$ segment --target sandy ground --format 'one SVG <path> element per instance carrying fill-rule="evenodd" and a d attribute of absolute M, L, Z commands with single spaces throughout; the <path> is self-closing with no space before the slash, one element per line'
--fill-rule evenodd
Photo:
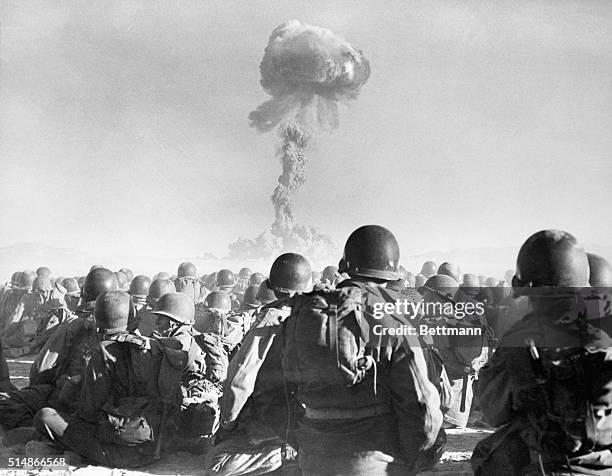
<path fill-rule="evenodd" d="M 194 475 L 203 474 L 204 456 L 195 456 L 190 453 L 177 453 L 164 455 L 160 461 L 135 471 L 98 466 L 84 465 L 77 455 L 66 453 L 60 456 L 68 457 L 69 469 L 64 471 L 60 470 L 15 470 L 7 469 L 8 458 L 17 456 L 24 457 L 29 455 L 31 448 L 21 445 L 7 446 L 6 435 L 0 435 L 0 476 L 45 475 L 61 476 L 65 475 L 92 476 L 129 476 L 152 475 Z M 491 429 L 474 428 L 469 426 L 464 430 L 447 430 L 448 442 L 441 460 L 435 469 L 421 474 L 429 476 L 438 475 L 468 475 L 472 474 L 469 461 L 473 449 L 477 442 L 491 433 Z M 9 359 L 8 363 L 12 382 L 19 387 L 27 385 L 29 368 L 33 360 L 33 356 L 24 356 L 17 359 Z M 473 422 L 478 420 L 479 415 L 475 414 L 469 421 Z"/>

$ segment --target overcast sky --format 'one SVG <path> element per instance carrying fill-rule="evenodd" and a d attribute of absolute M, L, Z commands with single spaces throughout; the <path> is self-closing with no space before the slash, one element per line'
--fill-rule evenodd
<path fill-rule="evenodd" d="M 254 237 L 275 219 L 269 197 L 280 173 L 275 134 L 262 135 L 249 128 L 247 114 L 267 98 L 259 84 L 259 64 L 271 31 L 289 18 L 328 28 L 357 46 L 371 62 L 372 74 L 359 99 L 341 108 L 339 130 L 318 139 L 308 154 L 308 180 L 294 198 L 297 220 L 328 232 L 341 244 L 356 226 L 375 222 L 389 227 L 399 238 L 405 255 L 438 249 L 519 245 L 531 232 L 550 227 L 565 228 L 586 242 L 612 244 L 612 1 L 524 1 L 291 1 L 47 1 L 5 0 L 1 12 L 0 173 L 0 247 L 23 241 L 109 253 L 176 256 L 212 252 L 226 256 L 228 243 L 240 236 Z"/>

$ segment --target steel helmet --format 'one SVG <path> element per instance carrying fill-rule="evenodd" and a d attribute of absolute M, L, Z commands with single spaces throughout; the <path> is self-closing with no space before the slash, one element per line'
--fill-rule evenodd
<path fill-rule="evenodd" d="M 184 293 L 176 292 L 170 292 L 161 296 L 157 304 L 155 310 L 151 313 L 158 315 L 165 316 L 177 322 L 184 324 L 193 324 L 195 317 L 195 305 L 193 299 Z"/>
<path fill-rule="evenodd" d="M 260 286 L 252 285 L 246 289 L 243 302 L 245 307 L 255 308 L 260 306 L 261 302 L 257 298 L 257 294 Z"/>
<path fill-rule="evenodd" d="M 252 285 L 259 285 L 265 280 L 265 276 L 262 273 L 256 272 L 250 276 L 249 280 L 249 284 Z"/>
<path fill-rule="evenodd" d="M 192 277 L 197 278 L 197 271 L 196 267 L 193 263 L 189 262 L 184 262 L 179 265 L 177 272 L 177 276 L 178 278 L 185 277 Z"/>
<path fill-rule="evenodd" d="M 351 276 L 359 276 L 373 278 L 388 281 L 394 281 L 401 278 L 398 271 L 400 253 L 399 246 L 395 237 L 388 229 L 377 225 L 367 225 L 359 228 L 352 233 L 346 242 L 339 272 L 342 273 L 346 272 Z"/>
<path fill-rule="evenodd" d="M 127 331 L 128 322 L 134 318 L 135 312 L 134 307 L 131 301 L 129 294 L 124 291 L 103 291 L 97 298 L 95 302 L 94 315 L 100 333 L 111 334 Z"/>
<path fill-rule="evenodd" d="M 80 288 L 76 279 L 68 277 L 69 278 L 65 278 L 62 282 L 63 287 L 66 289 L 66 294 L 70 296 L 76 296 L 80 295 Z"/>
<path fill-rule="evenodd" d="M 326 280 L 331 284 L 333 284 L 339 277 L 338 267 L 330 265 L 325 267 L 321 273 L 321 281 Z"/>
<path fill-rule="evenodd" d="M 134 273 L 128 268 L 122 268 L 118 271 L 123 273 L 126 275 L 128 283 L 130 283 L 132 280 L 134 276 Z"/>
<path fill-rule="evenodd" d="M 311 268 L 309 262 L 301 255 L 294 253 L 285 253 L 276 258 L 272 265 L 270 272 L 270 276 L 268 280 L 269 284 L 273 290 L 284 293 L 292 293 L 298 291 L 303 291 L 307 289 L 311 279 Z"/>
<path fill-rule="evenodd" d="M 38 275 L 34 280 L 32 285 L 32 289 L 35 290 L 46 291 L 50 291 L 52 288 L 51 279 L 47 276 L 42 276 Z"/>
<path fill-rule="evenodd" d="M 34 280 L 36 276 L 34 272 L 30 271 L 24 271 L 21 276 L 20 288 L 23 290 L 31 290 L 33 285 Z"/>
<path fill-rule="evenodd" d="M 151 284 L 149 288 L 148 295 L 148 299 L 154 303 L 158 302 L 161 297 L 165 294 L 171 292 L 176 292 L 176 288 L 174 283 L 168 279 L 155 279 Z"/>
<path fill-rule="evenodd" d="M 278 299 L 274 292 L 270 287 L 268 280 L 261 283 L 258 289 L 256 296 L 256 300 L 263 304 L 270 304 Z"/>
<path fill-rule="evenodd" d="M 534 287 L 587 287 L 589 280 L 589 271 L 588 258 L 584 249 L 580 246 L 575 237 L 565 231 L 557 230 L 542 230 L 529 237 L 520 249 L 517 260 L 516 280 L 519 288 L 525 286 Z"/>
<path fill-rule="evenodd" d="M 89 272 L 85 279 L 82 292 L 82 300 L 85 302 L 94 302 L 98 296 L 104 292 L 118 290 L 118 284 L 115 276 L 113 272 L 105 268 L 95 268 Z"/>
<path fill-rule="evenodd" d="M 436 274 L 441 274 L 449 276 L 453 278 L 457 282 L 459 282 L 461 278 L 460 270 L 456 265 L 449 262 L 443 262 L 439 267 Z"/>
<path fill-rule="evenodd" d="M 224 313 L 231 311 L 232 307 L 231 299 L 225 292 L 217 290 L 218 291 L 213 291 L 206 296 L 204 303 L 206 307 L 210 309 L 214 309 Z"/>
<path fill-rule="evenodd" d="M 220 288 L 228 287 L 232 287 L 236 285 L 236 280 L 234 274 L 231 270 L 227 269 L 222 269 L 217 273 L 216 278 L 216 285 Z"/>
<path fill-rule="evenodd" d="M 437 274 L 427 279 L 425 285 L 418 289 L 419 293 L 423 294 L 425 291 L 429 291 L 440 294 L 452 299 L 455 295 L 458 289 L 458 284 L 452 277 L 445 275 Z"/>
<path fill-rule="evenodd" d="M 41 267 L 39 267 L 36 271 L 36 275 L 39 276 L 50 278 L 51 274 L 51 270 L 47 267 L 43 266 Z"/>
<path fill-rule="evenodd" d="M 23 280 L 22 275 L 24 274 L 23 273 L 19 271 L 12 273 L 11 280 L 11 285 L 14 287 L 20 287 Z"/>
<path fill-rule="evenodd" d="M 249 268 L 245 267 L 243 267 L 239 272 L 238 274 L 240 278 L 245 279 L 249 279 L 252 273 L 252 272 Z"/>
<path fill-rule="evenodd" d="M 431 261 L 427 261 L 422 264 L 421 274 L 423 275 L 427 278 L 429 278 L 437 273 L 438 268 L 435 262 Z"/>
<path fill-rule="evenodd" d="M 612 265 L 604 258 L 598 255 L 591 253 L 587 253 L 589 265 L 589 282 L 592 287 L 612 287 Z"/>
<path fill-rule="evenodd" d="M 138 275 L 132 279 L 129 290 L 129 294 L 135 297 L 146 298 L 149 292 L 151 281 L 147 276 L 143 275 Z"/>

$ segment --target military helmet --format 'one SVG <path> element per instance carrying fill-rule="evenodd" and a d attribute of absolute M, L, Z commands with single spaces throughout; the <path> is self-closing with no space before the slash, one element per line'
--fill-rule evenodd
<path fill-rule="evenodd" d="M 70 296 L 76 296 L 80 295 L 80 288 L 76 279 L 68 277 L 69 278 L 65 278 L 62 282 L 63 287 L 66 289 L 66 294 Z"/>
<path fill-rule="evenodd" d="M 516 282 L 517 287 L 583 287 L 588 286 L 589 274 L 588 258 L 584 250 L 573 235 L 561 230 L 542 230 L 529 237 L 521 247 L 517 259 Z"/>
<path fill-rule="evenodd" d="M 127 278 L 128 283 L 130 283 L 132 280 L 134 276 L 134 273 L 128 268 L 123 267 L 118 271 L 121 272 L 125 274 Z"/>
<path fill-rule="evenodd" d="M 260 272 L 256 272 L 252 274 L 251 275 L 249 279 L 249 284 L 252 285 L 259 285 L 265 280 L 265 276 L 261 273 Z"/>
<path fill-rule="evenodd" d="M 436 274 L 428 279 L 423 286 L 418 289 L 418 292 L 422 294 L 426 291 L 430 291 L 447 297 L 452 299 L 455 295 L 458 289 L 458 284 L 456 280 L 449 276 L 440 274 Z"/>
<path fill-rule="evenodd" d="M 431 277 L 437 273 L 438 268 L 435 262 L 431 261 L 427 261 L 422 264 L 421 274 L 425 276 L 427 279 Z"/>
<path fill-rule="evenodd" d="M 289 293 L 306 290 L 311 280 L 311 268 L 309 262 L 301 255 L 294 253 L 285 253 L 276 258 L 271 267 L 270 273 L 268 281 L 271 288 L 276 291 L 284 293 Z"/>
<path fill-rule="evenodd" d="M 593 253 L 587 253 L 589 265 L 589 282 L 592 287 L 612 287 L 612 265 L 604 258 Z"/>
<path fill-rule="evenodd" d="M 176 292 L 176 288 L 174 283 L 168 279 L 155 279 L 150 285 L 148 292 L 148 299 L 154 303 L 158 302 L 161 297 L 165 294 L 171 292 Z"/>
<path fill-rule="evenodd" d="M 129 294 L 135 297 L 140 297 L 144 298 L 148 295 L 151 282 L 150 278 L 144 275 L 138 275 L 132 279 L 129 290 Z"/>
<path fill-rule="evenodd" d="M 32 289 L 36 291 L 50 291 L 52 288 L 51 280 L 48 276 L 40 275 L 34 279 L 32 286 Z"/>
<path fill-rule="evenodd" d="M 157 273 L 153 278 L 152 281 L 154 281 L 160 279 L 170 279 L 170 274 L 162 271 L 162 272 Z"/>
<path fill-rule="evenodd" d="M 488 277 L 485 281 L 484 286 L 486 287 L 490 287 L 492 288 L 497 286 L 499 282 L 499 280 L 493 277 Z"/>
<path fill-rule="evenodd" d="M 104 292 L 118 290 L 118 283 L 115 274 L 111 271 L 105 268 L 95 268 L 89 272 L 85 279 L 82 290 L 82 300 L 85 302 L 91 302 L 96 300 L 98 296 Z"/>
<path fill-rule="evenodd" d="M 400 278 L 398 271 L 400 253 L 398 243 L 394 235 L 386 228 L 376 225 L 367 225 L 359 228 L 352 233 L 346 242 L 339 272 L 346 272 L 351 276 L 359 276 L 380 279 L 386 281 L 394 281 Z"/>
<path fill-rule="evenodd" d="M 21 286 L 22 278 L 23 273 L 21 271 L 17 271 L 12 274 L 11 279 L 11 284 L 13 287 L 17 287 Z"/>
<path fill-rule="evenodd" d="M 238 274 L 239 277 L 243 279 L 249 279 L 252 273 L 252 272 L 249 268 L 245 267 L 241 268 Z"/>
<path fill-rule="evenodd" d="M 473 274 L 468 273 L 463 275 L 463 281 L 460 287 L 463 288 L 480 288 L 480 282 L 477 276 Z"/>
<path fill-rule="evenodd" d="M 223 291 L 217 290 L 218 291 L 213 291 L 207 295 L 204 302 L 206 307 L 210 309 L 214 309 L 224 313 L 228 312 L 232 309 L 232 305 L 230 297 Z"/>
<path fill-rule="evenodd" d="M 115 276 L 118 284 L 118 288 L 123 290 L 126 287 L 128 283 L 127 275 L 124 273 L 120 271 L 114 273 Z"/>
<path fill-rule="evenodd" d="M 216 285 L 221 288 L 226 287 L 232 287 L 236 285 L 236 279 L 233 272 L 228 269 L 222 269 L 217 273 L 216 278 Z"/>
<path fill-rule="evenodd" d="M 184 262 L 179 265 L 177 272 L 177 276 L 178 278 L 187 277 L 192 277 L 196 278 L 197 276 L 197 271 L 196 267 L 193 263 L 189 262 Z"/>
<path fill-rule="evenodd" d="M 158 315 L 165 316 L 177 322 L 184 324 L 193 324 L 195 317 L 195 305 L 193 299 L 184 293 L 176 292 L 169 292 L 160 297 L 155 309 L 152 313 Z"/>
<path fill-rule="evenodd" d="M 41 267 L 39 267 L 36 271 L 36 275 L 39 276 L 50 278 L 51 274 L 51 270 L 47 267 L 43 266 Z"/>
<path fill-rule="evenodd" d="M 270 304 L 278 299 L 271 287 L 267 279 L 259 285 L 256 296 L 256 300 L 263 304 Z"/>
<path fill-rule="evenodd" d="M 262 304 L 257 298 L 257 294 L 260 286 L 255 285 L 251 285 L 245 290 L 243 302 L 245 307 L 250 307 L 252 308 L 257 307 Z"/>
<path fill-rule="evenodd" d="M 36 276 L 34 272 L 28 271 L 24 271 L 21 275 L 21 280 L 20 285 L 19 287 L 23 290 L 30 290 L 32 289 L 34 280 Z"/>
<path fill-rule="evenodd" d="M 134 318 L 135 312 L 134 307 L 131 301 L 129 294 L 124 291 L 114 290 L 102 292 L 96 299 L 94 309 L 94 316 L 100 333 L 111 334 L 127 331 L 128 322 Z"/>
<path fill-rule="evenodd" d="M 455 281 L 459 282 L 462 276 L 461 276 L 459 268 L 455 264 L 448 262 L 444 262 L 438 267 L 437 274 L 441 274 L 446 275 L 452 277 Z"/>
<path fill-rule="evenodd" d="M 327 280 L 330 284 L 333 284 L 339 276 L 338 267 L 331 265 L 329 265 L 325 267 L 321 273 L 321 281 Z"/>

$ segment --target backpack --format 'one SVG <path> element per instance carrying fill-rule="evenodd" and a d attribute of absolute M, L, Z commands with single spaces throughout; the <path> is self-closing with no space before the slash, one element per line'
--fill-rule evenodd
<path fill-rule="evenodd" d="M 293 297 L 291 316 L 285 321 L 284 338 L 283 369 L 286 380 L 299 385 L 311 392 L 336 387 L 353 386 L 363 381 L 367 371 L 372 368 L 372 363 L 365 355 L 365 346 L 369 333 L 362 312 L 362 293 L 358 287 L 344 287 L 338 290 L 325 289 Z"/>
<path fill-rule="evenodd" d="M 527 343 L 536 379 L 536 386 L 527 391 L 526 398 L 533 403 L 529 406 L 530 436 L 529 440 L 536 450 L 548 455 L 564 458 L 566 454 L 584 453 L 594 449 L 612 446 L 612 401 L 609 396 L 612 379 L 612 347 L 598 348 L 589 346 L 554 349 L 550 348 L 538 348 L 528 339 Z"/>

